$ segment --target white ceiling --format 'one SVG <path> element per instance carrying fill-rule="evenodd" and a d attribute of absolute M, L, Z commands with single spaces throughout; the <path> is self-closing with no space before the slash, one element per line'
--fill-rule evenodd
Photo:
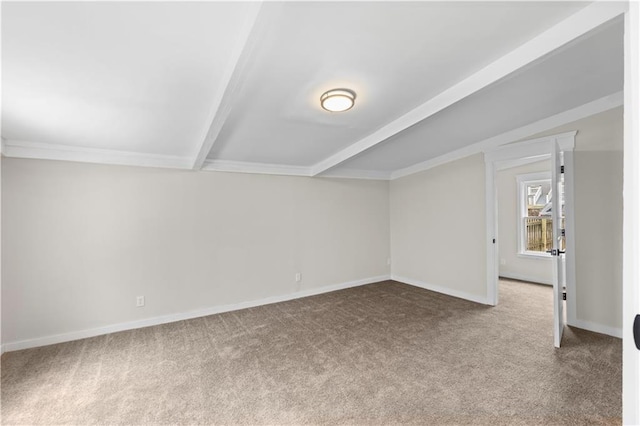
<path fill-rule="evenodd" d="M 507 143 L 522 137 L 525 126 L 531 134 L 559 125 L 562 114 L 594 113 L 620 105 L 622 85 L 622 28 L 620 3 L 592 5 L 574 2 L 257 2 L 2 2 L 2 126 L 4 156 L 155 166 L 309 175 L 333 175 L 386 178 L 486 142 Z M 357 91 L 356 107 L 344 113 L 329 113 L 319 107 L 319 97 L 325 90 L 343 86 Z M 517 138 L 504 134 L 521 128 Z"/>
<path fill-rule="evenodd" d="M 580 151 L 623 151 L 624 139 L 624 127 L 623 125 L 624 113 L 623 107 L 617 107 L 582 119 L 577 121 L 568 123 L 563 125 L 531 136 L 530 139 L 541 138 L 560 134 L 573 131 L 579 128 L 579 134 L 589 134 L 589 138 L 580 138 Z"/>
<path fill-rule="evenodd" d="M 416 163 L 416 158 L 433 158 L 538 120 L 579 106 L 619 91 L 623 90 L 623 22 L 618 20 L 565 47 L 559 52 L 535 63 L 441 111 L 341 165 L 346 168 L 391 172 L 408 167 Z"/>

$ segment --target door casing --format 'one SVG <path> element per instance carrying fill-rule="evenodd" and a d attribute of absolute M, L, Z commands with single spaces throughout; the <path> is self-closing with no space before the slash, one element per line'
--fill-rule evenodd
<path fill-rule="evenodd" d="M 498 277 L 499 273 L 498 246 L 498 230 L 496 173 L 501 170 L 515 167 L 551 158 L 552 141 L 557 141 L 564 154 L 565 176 L 565 184 L 566 258 L 566 279 L 567 297 L 566 304 L 568 325 L 576 325 L 575 260 L 574 172 L 574 152 L 576 131 L 568 132 L 511 144 L 490 151 L 484 152 L 485 166 L 485 172 L 486 240 L 487 252 L 486 267 L 487 299 L 490 305 L 498 305 Z"/>

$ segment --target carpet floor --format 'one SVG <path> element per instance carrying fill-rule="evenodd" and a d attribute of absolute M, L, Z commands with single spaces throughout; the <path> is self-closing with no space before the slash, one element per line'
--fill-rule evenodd
<path fill-rule="evenodd" d="M 552 295 L 550 287 L 502 280 L 500 286 L 500 305 L 489 307 L 389 281 L 281 303 L 44 347 L 7 353 L 2 356 L 1 421 L 5 424 L 438 424 L 621 424 L 621 339 L 566 327 L 562 349 L 552 348 Z"/>

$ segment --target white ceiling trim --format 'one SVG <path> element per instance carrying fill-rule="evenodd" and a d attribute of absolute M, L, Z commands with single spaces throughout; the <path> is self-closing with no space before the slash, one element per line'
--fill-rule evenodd
<path fill-rule="evenodd" d="M 575 108 L 549 117 L 519 128 L 501 134 L 440 156 L 391 173 L 391 181 L 400 178 L 436 167 L 443 164 L 472 155 L 487 151 L 502 145 L 522 139 L 532 135 L 612 109 L 623 105 L 624 97 L 623 92 L 618 92 L 612 95 L 607 96 Z"/>
<path fill-rule="evenodd" d="M 261 163 L 245 162 L 225 160 L 205 160 L 205 161 L 201 170 L 206 171 L 238 172 L 243 173 L 271 174 L 274 175 L 311 176 L 309 167 Z"/>
<path fill-rule="evenodd" d="M 326 172 L 321 175 L 317 175 L 314 177 L 321 177 L 344 178 L 356 179 L 379 180 L 390 180 L 391 173 L 387 171 L 366 170 L 358 169 L 340 169 L 338 170 L 331 170 Z"/>
<path fill-rule="evenodd" d="M 572 151 L 575 146 L 575 137 L 578 131 L 572 131 L 564 133 L 542 137 L 507 145 L 485 152 L 484 158 L 486 163 L 491 162 L 495 163 L 507 161 L 514 161 L 514 159 L 532 158 L 550 155 L 550 141 L 557 140 L 562 151 Z"/>
<path fill-rule="evenodd" d="M 195 171 L 201 168 L 218 137 L 237 97 L 251 53 L 267 24 L 268 18 L 263 16 L 259 19 L 259 15 L 265 15 L 261 1 L 250 5 L 249 14 L 240 33 L 239 39 L 236 45 L 229 63 L 222 78 L 222 86 L 224 90 L 218 92 L 215 97 L 212 110 L 209 116 L 210 125 L 206 133 L 203 137 L 201 145 L 193 161 L 192 167 Z"/>
<path fill-rule="evenodd" d="M 191 168 L 191 158 L 153 154 L 148 154 L 124 151 L 109 150 L 43 143 L 2 139 L 2 155 L 6 157 L 53 160 L 83 162 L 92 163 L 149 167 L 174 168 Z"/>
<path fill-rule="evenodd" d="M 415 165 L 392 172 L 371 170 L 341 169 L 328 171 L 317 177 L 327 177 L 384 180 L 393 180 L 429 169 L 465 157 L 490 150 L 499 146 L 522 139 L 540 132 L 621 106 L 623 102 L 623 91 L 614 94 L 499 135 Z M 135 166 L 190 169 L 192 165 L 192 158 L 89 148 L 3 139 L 0 150 L 4 156 L 8 157 L 82 162 L 104 164 Z M 201 170 L 298 176 L 313 176 L 312 167 L 231 161 L 225 160 L 206 160 Z"/>
<path fill-rule="evenodd" d="M 285 165 L 264 163 L 246 162 L 227 160 L 206 160 L 201 170 L 206 171 L 229 172 L 280 175 L 308 177 L 312 176 L 310 167 Z M 339 169 L 341 170 L 330 171 L 320 176 L 315 176 L 322 178 L 344 178 L 374 180 L 390 180 L 390 172 L 381 171 L 352 169 Z"/>
<path fill-rule="evenodd" d="M 588 6 L 477 72 L 371 134 L 326 159 L 319 162 L 312 167 L 312 174 L 317 175 L 336 166 L 384 141 L 394 135 L 412 126 L 493 83 L 605 23 L 625 12 L 629 6 L 625 3 L 619 2 L 597 2 Z"/>
<path fill-rule="evenodd" d="M 522 166 L 530 164 L 539 162 L 550 159 L 550 154 L 546 154 L 544 155 L 534 156 L 512 160 L 508 160 L 495 165 L 495 171 L 502 171 L 508 169 Z M 485 162 L 487 161 L 485 156 Z"/>

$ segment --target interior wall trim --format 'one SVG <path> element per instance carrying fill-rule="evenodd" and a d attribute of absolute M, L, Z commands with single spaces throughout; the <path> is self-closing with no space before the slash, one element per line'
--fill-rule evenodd
<path fill-rule="evenodd" d="M 247 162 L 224 160 L 206 160 L 200 170 L 207 171 L 212 171 L 235 172 L 243 173 L 266 174 L 280 175 L 299 176 L 311 176 L 310 167 L 276 164 Z"/>
<path fill-rule="evenodd" d="M 567 325 L 573 327 L 582 329 L 619 338 L 622 338 L 623 332 L 621 328 L 612 327 L 588 321 L 578 319 L 574 319 L 571 321 L 567 320 Z"/>
<path fill-rule="evenodd" d="M 393 180 L 431 169 L 438 166 L 473 155 L 495 149 L 503 145 L 529 137 L 536 134 L 618 107 L 623 105 L 623 92 L 621 91 L 577 107 L 521 127 L 478 142 L 429 160 L 392 172 L 390 178 Z"/>
<path fill-rule="evenodd" d="M 390 180 L 391 172 L 385 171 L 370 170 L 354 169 L 350 169 L 343 168 L 336 170 L 330 170 L 320 175 L 315 176 L 318 177 L 345 178 L 358 179 L 381 180 Z"/>
<path fill-rule="evenodd" d="M 619 92 L 578 107 L 448 153 L 403 169 L 392 171 L 364 170 L 343 168 L 327 170 L 315 177 L 321 177 L 382 180 L 393 180 L 424 171 L 447 163 L 490 150 L 510 142 L 528 137 L 534 134 L 621 106 L 623 102 L 623 92 Z M 192 169 L 192 159 L 188 157 L 171 156 L 99 149 L 95 149 L 35 142 L 2 139 L 1 154 L 8 157 L 83 162 L 101 164 L 186 169 Z M 310 177 L 314 175 L 313 166 L 297 166 L 276 164 L 235 161 L 215 159 L 205 161 L 201 170 Z"/>
<path fill-rule="evenodd" d="M 65 161 L 117 165 L 184 169 L 191 167 L 191 160 L 187 157 L 152 154 L 146 154 L 133 152 L 81 147 L 74 146 L 15 140 L 2 140 L 2 154 L 6 157 Z"/>
<path fill-rule="evenodd" d="M 1 349 L 3 353 L 66 342 L 118 332 L 174 322 L 255 307 L 298 299 L 311 296 L 383 281 L 391 279 L 389 275 L 380 275 L 311 289 L 244 302 L 217 306 L 193 311 L 171 314 L 139 320 L 109 325 L 101 327 L 35 338 L 12 342 L 4 343 Z"/>
<path fill-rule="evenodd" d="M 298 166 L 263 163 L 246 162 L 225 160 L 206 160 L 201 170 L 206 171 L 216 171 L 245 173 L 264 174 L 312 177 L 311 167 Z M 390 180 L 390 172 L 372 170 L 350 169 L 341 169 L 337 170 L 331 170 L 321 175 L 314 177 L 327 178 L 341 178 L 356 179 L 379 180 Z"/>
<path fill-rule="evenodd" d="M 499 275 L 499 278 L 511 279 L 515 280 L 528 282 L 536 284 L 551 286 L 554 285 L 550 282 L 546 282 L 541 280 L 534 277 L 530 277 L 524 274 L 513 273 L 509 272 L 510 273 L 505 273 L 501 272 Z"/>
<path fill-rule="evenodd" d="M 477 303 L 488 305 L 492 305 L 489 300 L 485 295 L 477 295 L 443 286 L 432 284 L 419 280 L 402 276 L 391 274 L 391 279 L 395 281 L 443 294 Z"/>

